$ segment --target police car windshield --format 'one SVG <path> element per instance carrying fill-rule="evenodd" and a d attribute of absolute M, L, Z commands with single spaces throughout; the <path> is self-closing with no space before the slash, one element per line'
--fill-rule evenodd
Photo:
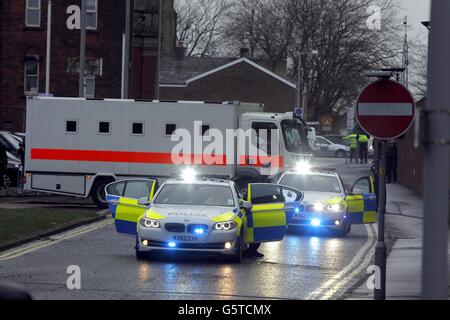
<path fill-rule="evenodd" d="M 188 205 L 211 206 L 234 207 L 235 203 L 231 188 L 227 186 L 195 184 L 193 184 L 168 184 L 164 186 L 155 199 L 154 204 Z"/>
<path fill-rule="evenodd" d="M 288 174 L 281 179 L 280 184 L 292 187 L 302 191 L 311 192 L 321 192 L 338 193 L 342 193 L 341 187 L 337 178 L 332 176 L 313 175 L 305 174 L 306 175 L 298 174 Z"/>

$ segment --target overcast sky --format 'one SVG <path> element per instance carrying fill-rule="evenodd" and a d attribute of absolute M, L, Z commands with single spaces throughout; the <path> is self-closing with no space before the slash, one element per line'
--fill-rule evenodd
<path fill-rule="evenodd" d="M 401 17 L 408 16 L 408 21 L 410 28 L 410 37 L 413 38 L 416 36 L 427 37 L 427 31 L 425 27 L 421 25 L 421 21 L 426 21 L 430 20 L 430 0 L 400 0 L 402 8 L 400 11 Z"/>

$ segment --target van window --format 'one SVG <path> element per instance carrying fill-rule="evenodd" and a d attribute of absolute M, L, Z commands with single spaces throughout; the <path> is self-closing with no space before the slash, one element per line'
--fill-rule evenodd
<path fill-rule="evenodd" d="M 210 126 L 208 125 L 202 125 L 202 136 L 208 136 L 209 134 Z"/>
<path fill-rule="evenodd" d="M 100 121 L 99 124 L 99 133 L 102 134 L 110 134 L 111 132 L 111 122 L 105 121 Z"/>
<path fill-rule="evenodd" d="M 272 130 L 278 130 L 278 128 L 276 124 L 272 122 L 253 122 L 252 125 L 252 129 L 255 130 L 256 134 L 257 144 L 257 148 L 266 151 L 267 155 L 272 155 L 272 145 L 271 147 L 272 139 Z"/>
<path fill-rule="evenodd" d="M 301 123 L 297 120 L 284 120 L 281 122 L 281 126 L 283 137 L 287 151 L 295 153 L 299 153 L 307 151 L 308 146 L 308 141 L 303 127 Z"/>
<path fill-rule="evenodd" d="M 132 135 L 143 135 L 144 133 L 144 123 L 142 122 L 134 122 L 132 125 Z"/>
<path fill-rule="evenodd" d="M 74 120 L 68 120 L 70 121 L 66 121 L 66 133 L 77 133 L 78 131 L 78 122 Z"/>
<path fill-rule="evenodd" d="M 166 124 L 165 133 L 166 136 L 170 136 L 174 135 L 175 132 L 177 128 L 177 125 L 175 124 Z"/>

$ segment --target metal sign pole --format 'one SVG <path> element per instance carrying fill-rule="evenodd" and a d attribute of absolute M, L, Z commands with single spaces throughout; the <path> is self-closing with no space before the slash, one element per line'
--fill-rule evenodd
<path fill-rule="evenodd" d="M 374 289 L 374 300 L 385 300 L 386 292 L 386 247 L 384 233 L 385 235 L 385 220 L 386 198 L 386 141 L 379 142 L 379 148 L 378 152 L 379 156 L 378 177 L 378 239 L 375 251 L 375 265 L 379 267 L 380 273 L 380 287 Z"/>

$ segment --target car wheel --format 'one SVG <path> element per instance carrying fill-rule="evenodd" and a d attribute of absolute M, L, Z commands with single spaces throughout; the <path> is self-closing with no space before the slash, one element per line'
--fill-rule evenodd
<path fill-rule="evenodd" d="M 338 230 L 336 232 L 339 237 L 346 237 L 347 235 L 351 230 L 351 225 L 345 224 L 346 225 L 342 225 L 342 227 Z"/>
<path fill-rule="evenodd" d="M 241 263 L 241 262 L 243 258 L 243 249 L 242 236 L 240 236 L 237 238 L 237 242 L 236 246 L 238 249 L 236 253 L 230 257 L 229 261 L 233 263 Z"/>
<path fill-rule="evenodd" d="M 346 152 L 343 150 L 338 150 L 337 152 L 336 150 L 335 157 L 338 158 L 345 158 L 346 156 Z"/>
<path fill-rule="evenodd" d="M 136 249 L 136 256 L 137 260 L 147 260 L 148 258 L 148 254 L 139 250 Z"/>

